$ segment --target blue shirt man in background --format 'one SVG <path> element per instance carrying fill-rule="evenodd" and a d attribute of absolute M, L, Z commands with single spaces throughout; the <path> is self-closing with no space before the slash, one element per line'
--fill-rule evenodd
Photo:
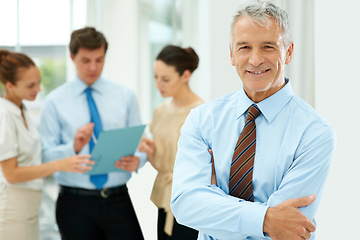
<path fill-rule="evenodd" d="M 199 239 L 221 239 L 225 240 L 256 239 L 314 239 L 315 223 L 314 218 L 324 187 L 335 145 L 335 134 L 333 128 L 306 103 L 294 94 L 289 81 L 284 75 L 284 66 L 292 61 L 293 45 L 287 14 L 275 5 L 269 2 L 258 1 L 242 6 L 234 17 L 231 27 L 232 35 L 230 50 L 231 61 L 243 83 L 243 88 L 239 91 L 211 101 L 193 110 L 182 127 L 174 169 L 171 208 L 178 222 L 193 228 L 199 230 Z M 229 176 L 235 145 L 244 126 L 248 108 L 252 105 L 256 105 L 262 113 L 255 119 L 256 127 L 256 148 L 252 179 L 254 201 L 249 201 L 229 195 Z M 211 148 L 213 157 L 208 153 Z"/>
<path fill-rule="evenodd" d="M 51 161 L 62 156 L 66 157 L 78 154 L 90 153 L 89 144 L 94 134 L 94 124 L 91 119 L 90 107 L 87 94 L 89 90 L 101 119 L 102 130 L 107 130 L 138 125 L 142 124 L 135 94 L 129 89 L 123 86 L 104 79 L 101 75 L 103 68 L 108 44 L 103 34 L 90 27 L 86 27 L 72 32 L 69 46 L 72 60 L 75 65 L 77 73 L 73 81 L 64 84 L 50 93 L 45 100 L 40 123 L 40 132 L 42 141 L 44 161 Z M 102 184 L 97 188 L 88 175 L 80 174 L 69 174 L 57 172 L 54 177 L 60 185 L 60 190 L 56 206 L 56 218 L 62 238 L 71 240 L 108 239 L 131 239 L 135 240 L 144 239 L 126 186 L 132 172 L 137 170 L 145 164 L 146 158 L 144 154 L 138 152 L 133 156 L 124 157 L 115 163 L 115 166 L 125 171 L 106 174 Z"/>

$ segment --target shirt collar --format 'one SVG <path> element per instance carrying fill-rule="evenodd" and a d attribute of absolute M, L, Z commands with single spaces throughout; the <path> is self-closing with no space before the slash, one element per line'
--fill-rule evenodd
<path fill-rule="evenodd" d="M 285 78 L 285 86 L 277 92 L 269 97 L 260 102 L 256 104 L 258 106 L 261 112 L 269 123 L 271 122 L 292 98 L 294 94 L 290 83 L 289 79 Z M 247 109 L 253 104 L 255 104 L 251 99 L 249 99 L 243 88 L 239 93 L 237 110 L 238 114 L 237 116 L 238 118 L 246 113 Z"/>
<path fill-rule="evenodd" d="M 89 86 L 85 83 L 77 76 L 75 76 L 73 82 L 73 88 L 76 94 L 81 95 Z M 91 85 L 91 89 L 100 93 L 103 93 L 104 88 L 104 84 L 103 83 L 104 79 L 100 76 L 98 80 L 93 84 Z"/>
<path fill-rule="evenodd" d="M 0 105 L 2 105 L 5 109 L 9 111 L 13 114 L 17 116 L 21 116 L 21 110 L 17 105 L 10 101 L 2 97 L 0 97 Z M 22 105 L 22 110 L 25 111 L 26 109 L 25 105 L 23 103 Z"/>

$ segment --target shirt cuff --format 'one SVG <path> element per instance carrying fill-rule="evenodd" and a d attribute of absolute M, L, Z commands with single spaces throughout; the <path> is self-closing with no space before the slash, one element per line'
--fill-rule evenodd
<path fill-rule="evenodd" d="M 140 168 L 144 166 L 147 161 L 147 156 L 146 154 L 142 152 L 136 151 L 134 155 L 135 156 L 139 158 L 139 164 L 138 168 L 135 172 L 137 173 Z"/>
<path fill-rule="evenodd" d="M 241 232 L 248 236 L 263 238 L 265 237 L 264 233 L 263 232 L 263 224 L 265 215 L 268 208 L 268 206 L 260 204 L 261 203 L 252 203 L 248 202 L 248 206 L 245 207 L 243 213 L 241 217 Z M 244 203 L 246 203 L 245 200 Z"/>

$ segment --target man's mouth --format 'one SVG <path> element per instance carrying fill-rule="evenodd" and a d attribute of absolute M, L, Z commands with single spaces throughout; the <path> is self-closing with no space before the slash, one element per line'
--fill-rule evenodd
<path fill-rule="evenodd" d="M 254 74 L 261 74 L 266 72 L 270 70 L 268 69 L 264 70 L 252 71 L 248 70 L 249 73 Z"/>

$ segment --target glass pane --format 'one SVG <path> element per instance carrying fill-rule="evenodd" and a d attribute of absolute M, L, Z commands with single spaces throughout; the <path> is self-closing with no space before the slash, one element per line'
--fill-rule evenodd
<path fill-rule="evenodd" d="M 41 58 L 43 59 L 38 59 L 38 66 L 40 70 L 41 74 L 41 82 L 43 94 L 48 94 L 51 90 L 56 88 L 65 82 L 66 74 L 66 60 L 63 58 Z"/>
<path fill-rule="evenodd" d="M 70 1 L 48 0 L 19 0 L 20 7 L 19 10 L 20 32 L 20 45 L 62 45 L 67 44 L 69 40 L 71 23 L 70 12 Z"/>
<path fill-rule="evenodd" d="M 31 57 L 35 62 L 39 69 L 41 73 L 41 91 L 39 94 L 39 102 L 52 90 L 66 81 L 66 51 L 67 45 L 63 45 L 61 46 L 24 46 L 21 51 Z M 27 104 L 32 106 L 30 107 L 36 108 L 40 105 L 35 102 Z"/>
<path fill-rule="evenodd" d="M 0 0 L 0 7 L 1 11 L 0 18 L 0 28 L 2 33 L 0 39 L 0 46 L 15 46 L 16 44 L 17 31 L 16 33 L 17 26 L 17 2 L 15 1 L 4 0 Z"/>
<path fill-rule="evenodd" d="M 73 14 L 72 29 L 78 29 L 84 27 L 85 27 L 87 19 L 87 10 L 86 12 L 87 6 L 87 0 L 73 0 Z"/>
<path fill-rule="evenodd" d="M 151 69 L 153 75 L 153 65 L 157 55 L 165 45 L 170 44 L 181 45 L 182 40 L 181 21 L 181 17 L 179 13 L 182 1 L 180 0 L 153 0 L 153 11 L 151 15 L 150 21 L 148 26 L 151 46 Z M 151 107 L 152 111 L 160 104 L 166 100 L 162 98 L 160 94 L 156 88 L 154 80 L 151 83 Z"/>

